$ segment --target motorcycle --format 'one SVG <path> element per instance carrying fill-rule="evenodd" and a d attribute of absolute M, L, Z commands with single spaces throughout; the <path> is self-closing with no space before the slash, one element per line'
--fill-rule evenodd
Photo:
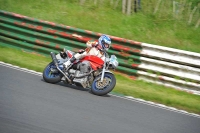
<path fill-rule="evenodd" d="M 79 60 L 76 60 L 71 66 L 67 68 L 63 67 L 63 63 L 64 63 L 72 58 L 75 53 L 71 51 L 64 48 L 62 52 L 56 54 L 52 52 L 50 54 L 53 61 L 48 64 L 45 68 L 43 72 L 43 78 L 46 82 L 55 84 L 56 83 L 63 81 L 68 84 L 82 87 L 90 90 L 93 94 L 98 95 L 100 96 L 105 95 L 113 90 L 116 84 L 116 80 L 115 75 L 109 70 L 114 69 L 116 69 L 118 65 L 117 57 L 114 55 L 109 56 L 106 51 L 102 51 L 105 56 L 106 57 L 104 61 L 100 58 L 96 56 L 92 55 L 88 55 L 83 58 Z"/>

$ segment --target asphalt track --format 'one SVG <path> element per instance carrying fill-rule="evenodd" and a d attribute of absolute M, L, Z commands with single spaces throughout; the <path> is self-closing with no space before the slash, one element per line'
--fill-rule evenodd
<path fill-rule="evenodd" d="M 36 74 L 33 72 L 26 72 L 0 65 L 0 133 L 200 133 L 200 117 L 181 113 L 149 105 L 132 100 L 126 99 L 111 95 L 109 95 L 102 97 L 91 94 L 85 89 L 65 85 L 61 83 L 59 84 L 51 84 L 44 82 L 40 74 Z"/>

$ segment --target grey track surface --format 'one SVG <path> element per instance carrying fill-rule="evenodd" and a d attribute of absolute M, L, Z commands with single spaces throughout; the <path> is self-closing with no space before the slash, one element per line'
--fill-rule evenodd
<path fill-rule="evenodd" d="M 103 97 L 96 96 L 81 88 L 70 87 L 63 84 L 51 84 L 44 82 L 41 76 L 35 75 L 10 68 L 0 65 L 0 133 L 200 133 L 200 118 L 195 117 L 159 108 L 128 100 L 108 95 Z"/>

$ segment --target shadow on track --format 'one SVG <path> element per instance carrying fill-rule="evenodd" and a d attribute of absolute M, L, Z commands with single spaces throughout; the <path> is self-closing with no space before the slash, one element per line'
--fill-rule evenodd
<path fill-rule="evenodd" d="M 88 91 L 89 93 L 94 95 L 91 91 L 90 89 L 87 89 L 80 86 L 71 85 L 66 83 L 62 81 L 63 82 L 56 83 L 56 85 L 59 85 L 65 87 L 69 87 L 69 88 L 81 91 Z M 102 96 L 100 97 L 111 97 L 111 96 L 107 94 Z M 42 79 L 40 80 L 44 82 L 46 83 L 48 82 L 46 82 Z M 50 82 L 49 84 L 51 84 Z M 96 96 L 97 96 L 97 95 L 96 94 Z"/>

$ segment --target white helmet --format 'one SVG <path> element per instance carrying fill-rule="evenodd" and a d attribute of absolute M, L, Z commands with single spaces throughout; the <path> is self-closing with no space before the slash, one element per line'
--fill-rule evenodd
<path fill-rule="evenodd" d="M 110 37 L 106 35 L 102 35 L 98 40 L 99 43 L 102 48 L 102 50 L 108 50 L 109 49 L 111 45 L 111 41 Z"/>

